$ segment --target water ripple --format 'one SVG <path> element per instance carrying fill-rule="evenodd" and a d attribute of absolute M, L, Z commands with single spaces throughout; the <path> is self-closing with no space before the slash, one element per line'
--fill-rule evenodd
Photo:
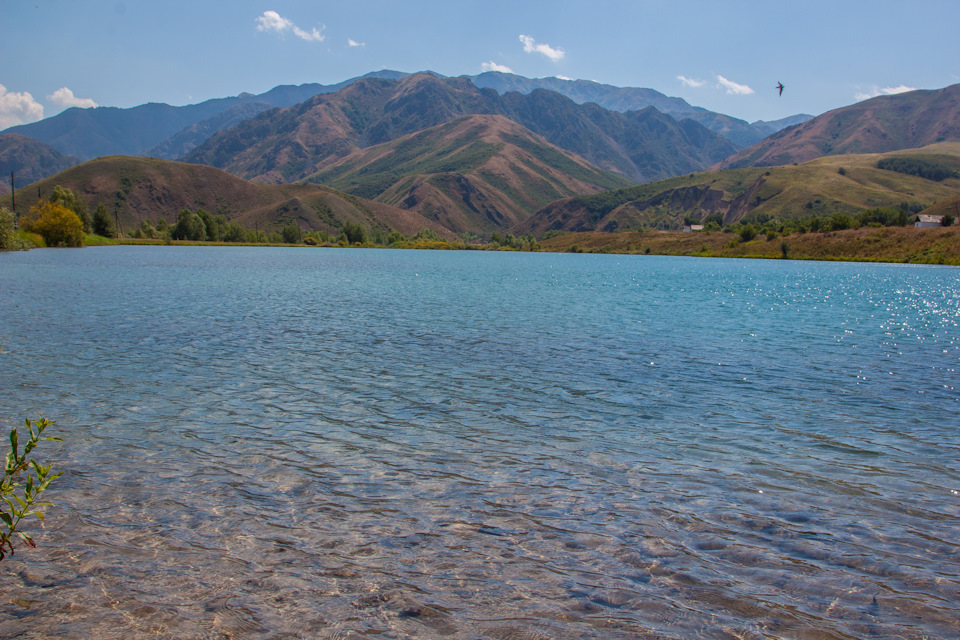
<path fill-rule="evenodd" d="M 115 247 L 0 255 L 0 334 L 5 337 L 0 383 L 6 392 L 0 420 L 10 426 L 40 412 L 56 419 L 65 444 L 46 447 L 62 477 L 37 550 L 19 552 L 0 566 L 0 637 L 233 637 L 750 638 L 955 637 L 959 614 L 960 436 L 956 431 L 960 354 L 960 271 L 948 268 L 597 256 L 370 251 Z"/>

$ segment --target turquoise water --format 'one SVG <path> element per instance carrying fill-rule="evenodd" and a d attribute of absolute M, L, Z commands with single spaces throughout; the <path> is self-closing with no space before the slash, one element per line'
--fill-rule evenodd
<path fill-rule="evenodd" d="M 960 418 L 960 271 L 956 268 L 624 256 L 370 250 L 165 247 L 106 247 L 0 254 L 0 427 L 40 414 L 56 419 L 63 445 L 47 443 L 37 451 L 67 473 L 55 486 L 37 550 L 22 549 L 0 565 L 0 637 L 419 638 L 960 638 Z"/>

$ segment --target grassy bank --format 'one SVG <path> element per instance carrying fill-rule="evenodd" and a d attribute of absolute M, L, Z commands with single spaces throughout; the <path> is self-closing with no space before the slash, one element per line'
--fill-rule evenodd
<path fill-rule="evenodd" d="M 822 233 L 807 233 L 769 238 L 765 235 L 744 243 L 738 234 L 718 232 L 709 233 L 655 232 L 651 231 L 611 233 L 589 232 L 567 234 L 540 241 L 541 250 L 563 252 L 574 251 L 608 253 L 780 259 L 829 260 L 960 265 L 960 227 L 920 229 L 912 227 L 867 227 Z"/>

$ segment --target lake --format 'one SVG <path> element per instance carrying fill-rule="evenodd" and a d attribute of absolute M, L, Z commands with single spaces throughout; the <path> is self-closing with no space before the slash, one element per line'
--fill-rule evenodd
<path fill-rule="evenodd" d="M 47 416 L 63 443 L 44 443 L 35 453 L 66 473 L 50 489 L 45 529 L 30 521 L 38 546 L 0 562 L 0 637 L 123 638 L 941 638 L 960 637 L 960 269 L 947 267 L 597 255 L 337 249 L 126 246 L 0 254 L 0 427 L 22 426 L 24 417 Z"/>

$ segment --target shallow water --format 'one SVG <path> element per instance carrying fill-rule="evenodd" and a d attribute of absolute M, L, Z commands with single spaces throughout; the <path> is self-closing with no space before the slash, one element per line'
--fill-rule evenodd
<path fill-rule="evenodd" d="M 960 638 L 960 419 L 960 271 L 956 268 L 620 256 L 322 249 L 107 247 L 0 254 L 0 426 L 9 427 L 40 414 L 54 419 L 63 444 L 46 443 L 36 452 L 67 473 L 51 489 L 46 529 L 37 532 L 38 549 L 20 549 L 0 565 L 0 637 L 24 638 L 639 638 Z"/>

